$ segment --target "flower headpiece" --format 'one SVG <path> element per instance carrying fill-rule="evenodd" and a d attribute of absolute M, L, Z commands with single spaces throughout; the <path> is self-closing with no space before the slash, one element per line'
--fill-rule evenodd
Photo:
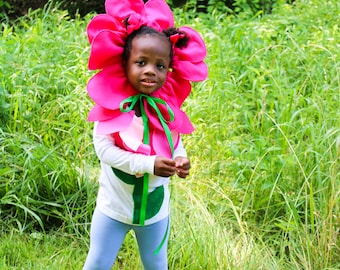
<path fill-rule="evenodd" d="M 91 47 L 89 62 L 89 69 L 94 70 L 98 69 L 102 70 L 90 79 L 87 87 L 90 98 L 94 101 L 95 105 L 89 114 L 88 121 L 98 121 L 97 134 L 110 134 L 124 130 L 130 125 L 134 115 L 133 111 L 121 111 L 121 103 L 128 98 L 139 94 L 128 82 L 123 65 L 123 54 L 125 43 L 129 34 L 143 26 L 149 26 L 159 31 L 175 26 L 172 12 L 164 0 L 150 0 L 145 3 L 141 0 L 106 0 L 105 5 L 106 13 L 95 16 L 89 24 L 87 30 L 88 37 Z M 193 132 L 193 126 L 184 112 L 179 109 L 191 90 L 190 81 L 200 81 L 207 78 L 207 66 L 203 61 L 206 55 L 206 48 L 204 42 L 196 31 L 189 27 L 180 27 L 179 31 L 184 33 L 189 39 L 188 45 L 184 48 L 173 47 L 173 53 L 172 70 L 168 72 L 166 82 L 162 87 L 151 94 L 152 97 L 164 100 L 174 115 L 172 123 L 169 121 L 168 126 L 171 131 L 187 134 Z M 164 131 L 159 119 L 152 108 L 145 104 L 145 110 L 149 120 L 151 136 L 164 137 Z M 168 109 L 160 103 L 159 108 L 165 119 L 169 119 Z M 177 40 L 182 38 L 181 34 L 176 34 L 170 37 L 170 41 L 175 44 Z M 158 144 L 155 139 L 152 144 Z"/>

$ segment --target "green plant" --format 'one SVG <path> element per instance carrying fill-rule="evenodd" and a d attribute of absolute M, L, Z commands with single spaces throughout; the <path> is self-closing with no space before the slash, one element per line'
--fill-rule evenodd
<path fill-rule="evenodd" d="M 239 16 L 228 16 L 215 10 L 208 16 L 199 16 L 189 9 L 175 11 L 177 25 L 189 24 L 202 34 L 207 46 L 208 53 L 209 79 L 202 83 L 195 83 L 191 94 L 184 107 L 196 129 L 192 135 L 183 137 L 192 165 L 190 178 L 184 179 L 173 178 L 171 184 L 172 192 L 171 227 L 169 247 L 169 269 L 340 269 L 339 230 L 340 195 L 339 140 L 340 61 L 338 50 L 339 30 L 337 26 L 337 1 L 321 1 L 313 0 L 275 6 L 272 14 L 259 17 Z M 95 202 L 99 167 L 91 142 L 91 125 L 85 120 L 91 105 L 86 93 L 86 83 L 91 74 L 87 70 L 88 46 L 85 33 L 86 25 L 91 17 L 71 19 L 68 15 L 49 6 L 42 11 L 34 11 L 11 26 L 4 24 L 0 41 L 0 66 L 1 106 L 6 108 L 0 133 L 0 212 L 1 218 L 0 269 L 51 269 L 80 268 L 86 257 L 90 219 Z M 131 269 L 141 265 L 132 232 L 126 240 L 114 269 Z"/>
<path fill-rule="evenodd" d="M 95 201 L 88 198 L 96 188 L 89 179 L 89 166 L 94 160 L 90 136 L 90 125 L 85 125 L 87 109 L 90 103 L 86 96 L 85 86 L 88 76 L 86 68 L 87 49 L 85 33 L 74 36 L 74 29 L 85 29 L 85 23 L 79 19 L 70 20 L 65 12 L 58 12 L 51 6 L 46 6 L 45 10 L 32 12 L 29 17 L 24 17 L 13 27 L 4 27 L 2 32 L 1 49 L 6 52 L 1 60 L 1 72 L 6 75 L 2 77 L 1 83 L 4 95 L 2 106 L 6 108 L 6 116 L 0 138 L 1 143 L 2 163 L 0 169 L 0 214 L 6 217 L 6 222 L 19 225 L 21 231 L 36 229 L 50 230 L 62 226 L 68 230 L 86 230 Z M 56 24 L 59 30 L 55 31 Z"/>

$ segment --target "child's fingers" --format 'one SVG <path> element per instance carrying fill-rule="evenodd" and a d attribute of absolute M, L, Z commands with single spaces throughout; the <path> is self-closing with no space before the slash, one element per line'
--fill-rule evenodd
<path fill-rule="evenodd" d="M 188 158 L 182 157 L 177 157 L 175 158 L 176 164 L 176 168 L 180 168 L 185 170 L 189 170 L 190 168 L 190 162 Z"/>
<path fill-rule="evenodd" d="M 189 174 L 189 170 L 185 170 L 180 169 L 176 170 L 176 174 L 181 178 L 186 178 Z"/>
<path fill-rule="evenodd" d="M 154 168 L 154 171 L 155 175 L 161 176 L 164 177 L 168 177 L 174 175 L 176 172 L 175 162 L 173 160 L 162 157 L 156 157 Z"/>

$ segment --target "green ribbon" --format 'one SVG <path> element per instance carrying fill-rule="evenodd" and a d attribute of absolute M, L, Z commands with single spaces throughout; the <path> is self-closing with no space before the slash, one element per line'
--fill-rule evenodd
<path fill-rule="evenodd" d="M 120 103 L 120 112 L 128 112 L 132 111 L 137 103 L 139 102 L 144 129 L 143 138 L 143 143 L 149 145 L 150 143 L 150 133 L 148 116 L 147 116 L 144 105 L 146 106 L 148 105 L 153 108 L 156 113 L 165 133 L 173 157 L 174 151 L 174 147 L 172 139 L 171 132 L 168 126 L 168 122 L 164 117 L 158 107 L 158 104 L 166 106 L 168 113 L 170 117 L 170 122 L 174 121 L 174 114 L 169 105 L 163 100 L 159 98 L 154 97 L 143 94 L 139 94 L 127 98 Z M 140 213 L 140 225 L 144 226 L 145 222 L 146 211 L 147 205 L 148 187 L 149 183 L 149 175 L 144 173 L 143 184 L 142 199 Z"/>

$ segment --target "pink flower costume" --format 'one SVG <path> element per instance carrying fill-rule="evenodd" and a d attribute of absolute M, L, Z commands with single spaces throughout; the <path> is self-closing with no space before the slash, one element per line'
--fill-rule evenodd
<path fill-rule="evenodd" d="M 191 91 L 191 81 L 200 81 L 207 78 L 207 67 L 203 60 L 206 55 L 205 44 L 197 32 L 188 27 L 179 27 L 180 31 L 185 32 L 189 39 L 188 45 L 184 48 L 173 47 L 173 60 L 164 85 L 150 95 L 141 94 L 130 85 L 125 74 L 122 55 L 124 50 L 125 42 L 129 34 L 143 26 L 149 26 L 159 31 L 175 26 L 172 12 L 164 0 L 150 0 L 145 3 L 141 0 L 107 0 L 105 4 L 106 13 L 95 16 L 88 26 L 87 31 L 91 48 L 89 60 L 89 70 L 101 70 L 88 81 L 88 94 L 95 104 L 89 114 L 88 120 L 97 122 L 97 134 L 113 136 L 115 143 L 121 148 L 129 151 L 146 155 L 160 155 L 171 158 L 178 142 L 181 133 L 186 134 L 192 133 L 194 129 L 187 116 L 180 108 Z M 134 200 L 141 202 L 135 204 L 136 211 L 133 223 L 144 225 L 144 220 L 149 218 L 153 214 L 148 214 L 147 205 L 152 194 L 148 193 L 148 174 L 144 175 L 143 182 L 135 176 L 126 174 L 113 168 L 114 173 L 126 183 L 138 186 L 141 192 Z M 129 143 L 129 136 L 134 133 L 133 123 L 136 117 L 133 108 L 138 101 L 141 106 L 143 135 L 139 144 Z M 169 38 L 174 45 L 178 39 L 182 38 L 180 34 L 175 34 Z M 137 197 L 141 197 L 140 201 Z"/>

